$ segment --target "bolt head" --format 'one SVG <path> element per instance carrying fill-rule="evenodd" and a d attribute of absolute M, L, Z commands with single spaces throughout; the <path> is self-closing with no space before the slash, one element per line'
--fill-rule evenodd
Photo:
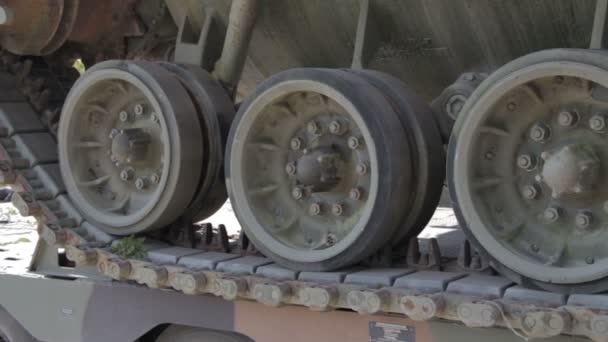
<path fill-rule="evenodd" d="M 134 107 L 134 113 L 139 116 L 144 114 L 144 108 L 143 104 L 136 104 Z"/>
<path fill-rule="evenodd" d="M 128 169 L 125 169 L 120 172 L 120 176 L 121 180 L 126 181 L 128 181 L 132 179 L 134 175 L 134 170 L 130 168 L 126 168 Z"/>
<path fill-rule="evenodd" d="M 361 163 L 359 163 L 356 167 L 356 172 L 360 175 L 362 176 L 367 174 L 368 170 L 368 166 L 367 163 L 363 162 Z"/>
<path fill-rule="evenodd" d="M 155 113 L 151 113 L 150 118 L 151 121 L 154 122 L 158 122 L 159 120 L 158 121 L 158 117 Z"/>
<path fill-rule="evenodd" d="M 574 112 L 568 111 L 563 111 L 558 114 L 558 116 L 557 120 L 560 126 L 567 127 L 571 127 L 575 125 L 577 123 L 578 119 L 578 114 Z"/>
<path fill-rule="evenodd" d="M 531 200 L 536 199 L 539 194 L 539 190 L 537 186 L 535 185 L 526 185 L 522 190 L 522 194 L 524 198 Z"/>
<path fill-rule="evenodd" d="M 349 148 L 354 150 L 360 147 L 360 142 L 358 138 L 356 137 L 349 137 L 347 141 L 348 146 Z"/>
<path fill-rule="evenodd" d="M 295 163 L 289 163 L 285 166 L 285 170 L 288 175 L 292 176 L 296 175 L 297 171 L 297 167 L 296 167 Z"/>
<path fill-rule="evenodd" d="M 157 184 L 160 182 L 160 175 L 156 173 L 153 173 L 150 177 L 150 181 L 151 179 L 152 183 Z"/>
<path fill-rule="evenodd" d="M 560 211 L 558 208 L 552 207 L 553 208 L 548 208 L 544 211 L 543 216 L 546 222 L 549 223 L 553 223 L 557 221 L 559 219 L 560 215 Z"/>
<path fill-rule="evenodd" d="M 110 130 L 109 139 L 113 139 L 120 133 L 119 130 L 115 129 Z"/>
<path fill-rule="evenodd" d="M 582 212 L 577 214 L 575 218 L 575 222 L 578 228 L 583 229 L 589 228 L 592 223 L 593 219 L 591 213 L 586 212 Z"/>
<path fill-rule="evenodd" d="M 330 133 L 337 135 L 343 134 L 342 125 L 339 121 L 332 121 L 329 126 L 329 129 Z"/>
<path fill-rule="evenodd" d="M 309 211 L 310 215 L 314 216 L 318 216 L 322 214 L 321 213 L 322 208 L 320 203 L 314 203 L 310 205 Z"/>
<path fill-rule="evenodd" d="M 291 138 L 290 145 L 291 149 L 295 151 L 300 150 L 302 146 L 302 142 L 301 139 L 297 138 L 293 138 L 292 140 Z"/>
<path fill-rule="evenodd" d="M 320 132 L 320 128 L 317 122 L 312 121 L 307 124 L 307 129 L 310 134 L 314 134 L 315 135 L 319 133 Z"/>
<path fill-rule="evenodd" d="M 604 132 L 606 128 L 606 121 L 604 115 L 598 114 L 599 115 L 594 115 L 589 121 L 589 127 L 594 131 L 600 133 Z"/>
<path fill-rule="evenodd" d="M 125 122 L 129 121 L 130 117 L 129 113 L 126 111 L 121 111 L 119 114 L 119 118 L 121 122 Z"/>
<path fill-rule="evenodd" d="M 146 180 L 143 178 L 138 178 L 135 183 L 135 185 L 138 190 L 142 190 L 146 188 L 147 184 Z"/>
<path fill-rule="evenodd" d="M 357 201 L 361 199 L 362 197 L 362 193 L 360 189 L 354 188 L 349 191 L 349 198 L 350 198 Z"/>
<path fill-rule="evenodd" d="M 336 216 L 342 216 L 344 213 L 344 209 L 343 205 L 337 203 L 332 205 L 332 214 Z"/>
<path fill-rule="evenodd" d="M 536 165 L 536 161 L 534 157 L 530 155 L 524 154 L 526 155 L 520 155 L 517 159 L 517 163 L 518 167 L 524 170 L 528 171 L 534 169 Z"/>
<path fill-rule="evenodd" d="M 510 111 L 514 111 L 517 107 L 516 103 L 512 102 L 511 102 L 507 104 L 507 109 Z"/>
<path fill-rule="evenodd" d="M 298 200 L 302 199 L 304 195 L 304 191 L 301 188 L 297 187 L 292 190 L 292 197 L 297 200 Z"/>
<path fill-rule="evenodd" d="M 544 124 L 540 123 L 533 126 L 530 132 L 530 138 L 535 141 L 538 142 L 543 142 L 547 140 L 550 136 L 551 133 L 549 128 Z"/>

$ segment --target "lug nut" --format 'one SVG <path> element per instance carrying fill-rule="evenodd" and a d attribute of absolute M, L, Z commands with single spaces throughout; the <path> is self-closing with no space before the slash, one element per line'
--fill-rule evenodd
<path fill-rule="evenodd" d="M 113 139 L 120 133 L 117 129 L 113 129 L 110 131 L 109 138 L 109 139 Z"/>
<path fill-rule="evenodd" d="M 321 213 L 322 207 L 321 209 L 321 204 L 317 203 L 312 203 L 309 209 L 309 213 L 313 216 L 317 216 L 321 215 Z"/>
<path fill-rule="evenodd" d="M 297 200 L 303 199 L 304 193 L 302 189 L 302 188 L 297 187 L 292 190 L 292 197 Z"/>
<path fill-rule="evenodd" d="M 128 168 L 126 169 L 125 169 L 120 172 L 120 176 L 121 180 L 126 181 L 128 181 L 132 179 L 134 175 L 134 171 L 132 168 Z"/>
<path fill-rule="evenodd" d="M 330 133 L 337 135 L 343 134 L 342 125 L 339 121 L 334 121 L 330 123 L 329 128 Z"/>
<path fill-rule="evenodd" d="M 530 132 L 530 135 L 531 139 L 537 142 L 542 142 L 547 140 L 550 136 L 551 132 L 548 126 L 544 124 L 540 123 L 533 126 Z"/>
<path fill-rule="evenodd" d="M 156 123 L 157 121 L 158 123 L 158 118 L 156 114 L 155 113 L 151 113 L 150 118 L 151 121 Z"/>
<path fill-rule="evenodd" d="M 539 194 L 539 190 L 538 186 L 534 185 L 526 185 L 522 190 L 522 194 L 524 198 L 531 200 L 537 198 L 538 194 Z"/>
<path fill-rule="evenodd" d="M 344 208 L 343 205 L 339 204 L 334 204 L 332 207 L 332 214 L 336 216 L 342 216 L 344 212 Z"/>
<path fill-rule="evenodd" d="M 288 163 L 285 168 L 286 173 L 291 176 L 292 176 L 296 175 L 297 169 L 296 165 L 293 163 Z"/>
<path fill-rule="evenodd" d="M 524 154 L 526 155 L 520 155 L 517 159 L 517 164 L 520 168 L 528 171 L 533 170 L 536 166 L 536 158 L 530 155 Z"/>
<path fill-rule="evenodd" d="M 571 127 L 575 125 L 578 121 L 579 117 L 577 113 L 575 112 L 567 111 L 563 111 L 558 114 L 558 119 L 557 119 L 559 124 L 564 127 Z"/>
<path fill-rule="evenodd" d="M 593 220 L 593 216 L 588 212 L 581 212 L 576 215 L 575 220 L 577 227 L 581 229 L 585 229 L 589 227 L 592 223 Z"/>
<path fill-rule="evenodd" d="M 125 122 L 129 121 L 130 117 L 129 113 L 126 111 L 122 111 L 119 113 L 119 117 L 120 121 Z"/>
<path fill-rule="evenodd" d="M 368 170 L 368 166 L 367 163 L 363 162 L 356 166 L 356 171 L 359 175 L 363 176 L 363 175 L 367 174 Z"/>
<path fill-rule="evenodd" d="M 605 132 L 606 128 L 606 120 L 604 115 L 600 114 L 596 115 L 594 115 L 589 121 L 589 125 L 592 130 L 596 132 L 601 133 Z"/>
<path fill-rule="evenodd" d="M 157 184 L 160 182 L 160 175 L 156 173 L 153 173 L 150 177 L 150 181 L 151 179 L 152 183 Z"/>
<path fill-rule="evenodd" d="M 559 208 L 553 207 L 552 208 L 548 208 L 544 211 L 543 216 L 546 222 L 548 223 L 552 223 L 556 222 L 559 218 L 560 216 L 560 212 Z"/>
<path fill-rule="evenodd" d="M 308 123 L 307 128 L 308 132 L 311 134 L 315 135 L 319 133 L 320 132 L 320 128 L 318 124 L 316 122 L 312 121 Z"/>
<path fill-rule="evenodd" d="M 302 143 L 301 139 L 297 138 L 292 138 L 290 142 L 290 146 L 292 150 L 296 150 L 296 151 L 301 149 L 302 145 Z"/>
<path fill-rule="evenodd" d="M 135 185 L 138 190 L 142 190 L 146 188 L 147 183 L 145 179 L 143 178 L 138 178 L 135 183 Z"/>
<path fill-rule="evenodd" d="M 136 104 L 134 107 L 134 113 L 139 116 L 144 114 L 144 106 L 141 104 Z"/>
<path fill-rule="evenodd" d="M 356 200 L 356 201 L 361 199 L 362 195 L 362 193 L 360 189 L 354 188 L 349 191 L 349 198 L 353 199 L 351 200 Z"/>
<path fill-rule="evenodd" d="M 360 147 L 360 142 L 358 138 L 356 137 L 349 137 L 347 143 L 349 148 L 354 150 Z"/>

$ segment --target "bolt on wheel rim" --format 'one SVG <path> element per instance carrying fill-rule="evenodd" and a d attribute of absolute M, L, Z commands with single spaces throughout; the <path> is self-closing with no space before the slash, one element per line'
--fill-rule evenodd
<path fill-rule="evenodd" d="M 342 252 L 361 234 L 371 213 L 377 187 L 377 165 L 375 161 L 375 146 L 360 116 L 348 101 L 341 99 L 331 87 L 311 81 L 298 81 L 297 90 L 287 90 L 280 86 L 270 89 L 254 102 L 239 124 L 239 131 L 246 132 L 241 139 L 235 140 L 232 146 L 232 165 L 240 165 L 232 168 L 233 190 L 236 205 L 242 215 L 251 215 L 256 222 L 256 233 L 267 236 L 268 248 L 280 255 L 296 261 L 314 262 L 326 259 Z M 244 151 L 239 162 L 233 158 L 241 154 L 234 151 Z"/>
<path fill-rule="evenodd" d="M 454 182 L 459 205 L 469 230 L 486 250 L 502 264 L 532 279 L 558 283 L 575 283 L 595 280 L 607 275 L 606 268 L 608 253 L 598 241 L 607 241 L 608 231 L 604 228 L 608 218 L 608 213 L 604 208 L 608 195 L 605 189 L 608 184 L 601 171 L 608 160 L 608 136 L 604 132 L 603 117 L 608 111 L 608 98 L 604 95 L 608 81 L 606 71 L 578 63 L 545 63 L 522 69 L 499 81 L 470 107 L 466 124 L 461 126 L 457 148 L 459 155 L 454 168 L 454 180 L 466 178 L 466 182 Z"/>

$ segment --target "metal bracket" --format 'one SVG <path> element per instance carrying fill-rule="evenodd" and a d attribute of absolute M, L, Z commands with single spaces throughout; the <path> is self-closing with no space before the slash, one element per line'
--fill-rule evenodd
<path fill-rule="evenodd" d="M 380 37 L 374 18 L 370 0 L 360 0 L 360 8 L 355 43 L 351 68 L 356 69 L 363 69 L 367 67 L 367 64 L 370 60 L 380 41 L 379 37 Z"/>
<path fill-rule="evenodd" d="M 606 22 L 608 18 L 608 0 L 597 0 L 592 34 L 591 39 L 590 49 L 602 49 L 607 46 L 606 41 L 607 36 L 606 33 Z"/>
<path fill-rule="evenodd" d="M 29 266 L 29 272 L 41 275 L 53 277 L 78 278 L 86 278 L 96 280 L 105 280 L 106 278 L 100 275 L 95 267 L 85 266 L 80 266 L 76 268 L 67 268 L 59 265 L 59 255 L 57 247 L 48 246 L 44 241 L 39 240 L 36 245 L 33 257 Z"/>
<path fill-rule="evenodd" d="M 201 30 L 196 30 L 195 24 L 187 13 L 183 17 L 176 42 L 175 57 L 175 62 L 196 65 L 200 66 L 209 71 L 213 69 L 215 62 L 221 55 L 226 29 L 221 23 L 215 10 L 210 8 L 206 13 Z"/>

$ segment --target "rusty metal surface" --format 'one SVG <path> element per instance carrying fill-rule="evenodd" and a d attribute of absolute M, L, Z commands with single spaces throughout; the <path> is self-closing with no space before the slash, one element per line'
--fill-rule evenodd
<path fill-rule="evenodd" d="M 4 25 L 0 25 L 0 44 L 7 50 L 18 55 L 47 55 L 56 51 L 68 41 L 93 45 L 98 44 L 97 48 L 115 44 L 123 44 L 120 40 L 125 37 L 142 35 L 142 29 L 133 11 L 136 0 L 110 0 L 106 1 L 86 0 L 4 0 L 1 4 L 6 11 L 10 11 L 13 19 Z"/>

